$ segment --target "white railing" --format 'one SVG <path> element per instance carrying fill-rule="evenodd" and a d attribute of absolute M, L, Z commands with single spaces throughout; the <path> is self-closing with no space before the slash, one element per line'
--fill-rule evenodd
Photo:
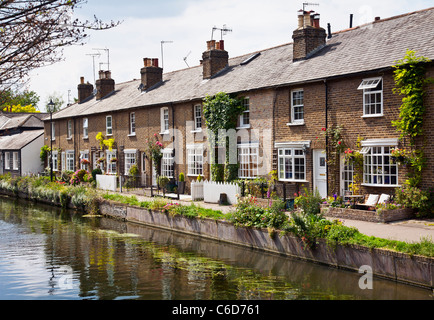
<path fill-rule="evenodd" d="M 203 185 L 204 202 L 213 203 L 219 203 L 220 199 L 220 194 L 227 194 L 227 200 L 229 204 L 237 204 L 237 195 L 239 195 L 241 191 L 240 187 L 236 184 L 230 183 L 217 182 L 209 181 L 211 182 L 205 181 Z"/>
<path fill-rule="evenodd" d="M 204 199 L 204 183 L 202 180 L 201 182 L 193 181 L 191 184 L 191 196 L 193 201 L 202 200 Z"/>

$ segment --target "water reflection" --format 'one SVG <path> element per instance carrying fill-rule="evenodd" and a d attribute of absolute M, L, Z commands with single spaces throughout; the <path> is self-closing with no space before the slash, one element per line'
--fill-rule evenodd
<path fill-rule="evenodd" d="M 104 218 L 84 218 L 79 214 L 50 207 L 0 198 L 0 299 L 87 299 L 206 300 L 270 299 L 274 300 L 319 299 L 432 299 L 431 291 L 378 279 L 374 279 L 374 290 L 361 290 L 358 286 L 359 278 L 357 274 L 234 246 Z"/>

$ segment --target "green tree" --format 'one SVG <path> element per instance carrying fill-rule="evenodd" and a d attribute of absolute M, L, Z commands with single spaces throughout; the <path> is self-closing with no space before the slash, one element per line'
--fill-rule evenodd
<path fill-rule="evenodd" d="M 36 92 L 32 91 L 25 90 L 20 92 L 20 91 L 9 89 L 8 90 L 0 91 L 0 109 L 3 110 L 6 108 L 10 109 L 14 106 L 32 106 L 37 112 L 38 108 L 38 104 L 40 99 Z"/>

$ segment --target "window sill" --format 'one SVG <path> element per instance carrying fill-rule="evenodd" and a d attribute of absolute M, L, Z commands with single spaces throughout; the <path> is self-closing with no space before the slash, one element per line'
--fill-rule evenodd
<path fill-rule="evenodd" d="M 398 188 L 402 186 L 400 185 L 394 185 L 388 184 L 390 185 L 380 184 L 373 184 L 363 183 L 360 185 L 368 187 L 381 187 Z"/>
<path fill-rule="evenodd" d="M 129 134 L 128 137 L 136 137 L 136 136 L 135 132 L 134 134 Z"/>
<path fill-rule="evenodd" d="M 71 141 L 72 139 L 72 137 L 70 137 L 65 139 L 68 141 Z"/>
<path fill-rule="evenodd" d="M 250 129 L 251 127 L 251 125 L 243 125 L 245 126 L 240 126 L 236 128 L 237 130 L 246 129 Z"/>
<path fill-rule="evenodd" d="M 161 135 L 169 134 L 169 131 L 165 131 L 163 132 L 158 133 Z"/>
<path fill-rule="evenodd" d="M 87 136 L 82 138 L 84 139 L 82 140 L 88 140 L 90 138 Z"/>
<path fill-rule="evenodd" d="M 286 182 L 301 183 L 307 183 L 310 181 L 306 180 L 302 180 L 286 179 L 279 179 L 278 181 Z"/>
<path fill-rule="evenodd" d="M 374 114 L 372 115 L 364 115 L 360 118 L 366 119 L 373 118 L 380 118 L 385 116 L 382 114 Z"/>
<path fill-rule="evenodd" d="M 192 130 L 191 133 L 201 133 L 202 131 L 202 129 L 194 129 L 196 130 Z"/>
<path fill-rule="evenodd" d="M 286 125 L 290 127 L 293 126 L 304 126 L 305 124 L 304 120 L 303 122 L 299 122 L 287 123 Z"/>

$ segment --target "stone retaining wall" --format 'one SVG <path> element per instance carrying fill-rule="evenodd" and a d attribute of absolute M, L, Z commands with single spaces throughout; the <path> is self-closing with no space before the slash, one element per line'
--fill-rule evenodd
<path fill-rule="evenodd" d="M 107 201 L 101 205 L 101 213 L 105 215 L 128 221 L 194 235 L 251 248 L 279 254 L 304 260 L 358 272 L 360 267 L 366 265 L 371 267 L 375 276 L 409 284 L 430 288 L 434 288 L 434 258 L 411 256 L 406 254 L 380 249 L 371 249 L 359 246 L 344 246 L 338 245 L 334 248 L 330 247 L 324 240 L 320 240 L 316 248 L 312 250 L 305 248 L 303 244 L 298 238 L 287 235 L 283 236 L 277 235 L 273 236 L 265 229 L 235 227 L 228 222 L 209 219 L 197 219 L 180 216 L 173 216 L 164 213 L 151 211 L 143 208 L 131 207 Z"/>

